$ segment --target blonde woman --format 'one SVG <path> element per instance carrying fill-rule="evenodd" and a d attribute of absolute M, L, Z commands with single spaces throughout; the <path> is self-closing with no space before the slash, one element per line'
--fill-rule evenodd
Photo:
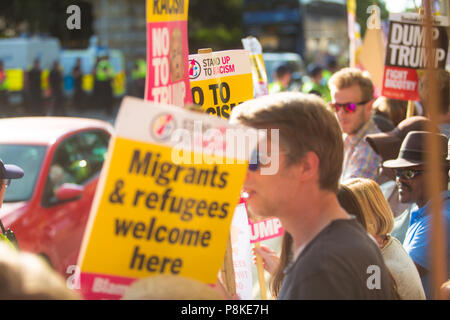
<path fill-rule="evenodd" d="M 360 178 L 356 178 L 345 181 L 344 184 L 352 190 L 356 197 L 362 210 L 366 224 L 367 232 L 375 238 L 381 250 L 385 263 L 395 280 L 400 298 L 404 300 L 425 300 L 425 295 L 419 274 L 412 260 L 400 242 L 395 238 L 390 236 L 394 223 L 393 214 L 388 203 L 384 197 L 379 185 L 374 181 L 370 179 Z"/>

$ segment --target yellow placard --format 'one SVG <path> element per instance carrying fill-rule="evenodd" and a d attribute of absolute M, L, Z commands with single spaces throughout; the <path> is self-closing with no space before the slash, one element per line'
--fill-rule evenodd
<path fill-rule="evenodd" d="M 191 81 L 191 89 L 194 103 L 202 106 L 206 113 L 222 118 L 228 119 L 233 108 L 237 105 L 253 98 L 252 73 L 244 74 L 207 80 Z"/>
<path fill-rule="evenodd" d="M 262 54 L 250 54 L 250 59 L 252 67 L 252 72 L 255 72 L 257 76 L 258 82 L 259 83 L 267 83 L 267 76 Z"/>
<path fill-rule="evenodd" d="M 189 0 L 147 0 L 147 22 L 150 23 L 164 22 L 179 21 L 186 21 L 188 18 L 188 14 Z"/>
<path fill-rule="evenodd" d="M 94 221 L 91 227 L 89 240 L 80 265 L 82 272 L 113 275 L 136 278 L 159 274 L 174 274 L 193 278 L 208 283 L 216 283 L 217 273 L 222 263 L 232 215 L 237 204 L 247 168 L 246 164 L 190 164 L 176 165 L 171 161 L 172 147 L 165 146 L 116 137 L 112 142 L 112 152 L 104 188 Z M 196 156 L 191 152 L 192 159 Z"/>
<path fill-rule="evenodd" d="M 7 70 L 6 71 L 6 78 L 7 86 L 8 90 L 12 92 L 15 91 L 21 91 L 23 88 L 24 78 L 24 74 L 23 70 L 19 69 L 9 69 Z"/>
<path fill-rule="evenodd" d="M 252 36 L 247 37 L 242 39 L 242 42 L 244 49 L 248 50 L 250 54 L 249 56 L 251 65 L 251 69 L 253 76 L 253 80 L 254 96 L 255 98 L 269 94 L 268 87 L 268 81 L 267 74 L 262 54 L 262 47 L 258 39 Z"/>

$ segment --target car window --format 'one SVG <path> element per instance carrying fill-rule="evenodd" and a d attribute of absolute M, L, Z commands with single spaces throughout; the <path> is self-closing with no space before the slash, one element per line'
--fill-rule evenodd
<path fill-rule="evenodd" d="M 109 140 L 109 136 L 106 132 L 98 131 L 89 131 L 76 134 L 68 138 L 59 144 L 56 150 L 51 163 L 42 200 L 43 206 L 48 206 L 57 202 L 56 195 L 56 191 L 58 187 L 65 183 L 72 183 L 82 185 L 99 173 L 102 167 L 105 157 Z"/>
<path fill-rule="evenodd" d="M 278 67 L 284 64 L 288 66 L 292 72 L 293 79 L 297 79 L 303 72 L 304 67 L 300 56 L 296 59 L 293 57 L 285 57 L 281 55 L 279 56 L 274 56 L 263 54 L 263 57 L 267 75 L 268 77 L 268 82 L 270 83 L 274 81 L 273 77 L 275 72 Z"/>
<path fill-rule="evenodd" d="M 0 157 L 5 164 L 16 164 L 24 170 L 24 176 L 20 179 L 14 179 L 8 187 L 5 193 L 4 202 L 16 202 L 29 200 L 32 196 L 36 183 L 38 175 L 39 175 L 47 147 L 43 146 L 29 145 L 16 145 L 2 144 L 0 147 Z"/>
<path fill-rule="evenodd" d="M 110 137 L 106 132 L 100 131 L 92 131 L 88 132 L 84 132 L 79 135 L 80 151 L 83 155 L 84 162 L 80 163 L 84 166 L 88 168 L 86 171 L 86 176 L 82 176 L 83 182 L 91 178 L 96 175 L 101 171 L 106 154 Z"/>

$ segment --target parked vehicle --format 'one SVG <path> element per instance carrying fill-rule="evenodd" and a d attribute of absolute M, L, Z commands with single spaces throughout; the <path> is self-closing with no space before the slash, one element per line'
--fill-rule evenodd
<path fill-rule="evenodd" d="M 273 78 L 275 72 L 278 67 L 282 65 L 287 65 L 290 69 L 292 73 L 291 90 L 300 90 L 301 86 L 301 82 L 305 72 L 305 68 L 303 60 L 299 54 L 290 52 L 269 52 L 267 53 L 263 53 L 263 58 L 268 78 L 268 82 L 270 83 L 274 81 Z"/>
<path fill-rule="evenodd" d="M 78 58 L 82 59 L 82 67 L 83 77 L 82 82 L 83 90 L 90 95 L 94 86 L 94 76 L 92 72 L 95 66 L 96 58 L 107 55 L 114 70 L 113 91 L 115 97 L 121 97 L 125 94 L 126 88 L 126 79 L 124 55 L 120 50 L 104 48 L 98 45 L 96 37 L 92 37 L 90 45 L 87 49 L 79 50 L 66 50 L 61 48 L 60 42 L 57 38 L 47 37 L 20 37 L 14 38 L 0 39 L 0 59 L 4 62 L 6 73 L 6 88 L 9 93 L 9 101 L 11 105 L 16 105 L 24 101 L 26 86 L 27 73 L 31 68 L 35 59 L 39 59 L 42 72 L 41 88 L 45 91 L 48 87 L 48 78 L 52 64 L 56 61 L 60 62 L 64 78 L 64 91 L 66 95 L 71 95 L 74 87 L 74 82 L 72 74 L 73 68 Z"/>
<path fill-rule="evenodd" d="M 59 40 L 55 38 L 49 38 L 33 37 L 31 38 L 21 37 L 19 38 L 14 38 L 0 39 L 0 59 L 4 62 L 6 73 L 6 87 L 9 92 L 10 99 L 10 103 L 14 105 L 23 101 L 23 95 L 26 85 L 26 74 L 31 68 L 35 59 L 39 59 L 42 71 L 41 84 L 42 89 L 45 90 L 48 88 L 48 76 L 52 65 L 54 61 L 59 61 L 61 48 Z"/>
<path fill-rule="evenodd" d="M 6 191 L 3 206 L 0 210 L 0 217 L 5 227 L 14 231 L 21 249 L 41 255 L 59 272 L 64 275 L 68 266 L 76 264 L 77 259 L 99 176 L 102 168 L 113 128 L 109 123 L 99 120 L 63 117 L 33 117 L 31 118 L 18 118 L 0 119 L 0 158 L 6 163 L 13 163 L 21 167 L 25 173 L 23 178 L 12 183 Z"/>

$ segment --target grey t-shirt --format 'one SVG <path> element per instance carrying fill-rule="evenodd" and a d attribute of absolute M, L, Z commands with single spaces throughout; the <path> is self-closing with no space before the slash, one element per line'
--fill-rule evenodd
<path fill-rule="evenodd" d="M 355 219 L 342 219 L 333 221 L 318 234 L 305 248 L 295 262 L 286 268 L 284 281 L 277 299 L 282 300 L 321 299 L 348 299 L 352 300 L 361 299 L 392 299 L 391 286 L 391 280 L 377 244 L 369 237 L 364 229 Z"/>

